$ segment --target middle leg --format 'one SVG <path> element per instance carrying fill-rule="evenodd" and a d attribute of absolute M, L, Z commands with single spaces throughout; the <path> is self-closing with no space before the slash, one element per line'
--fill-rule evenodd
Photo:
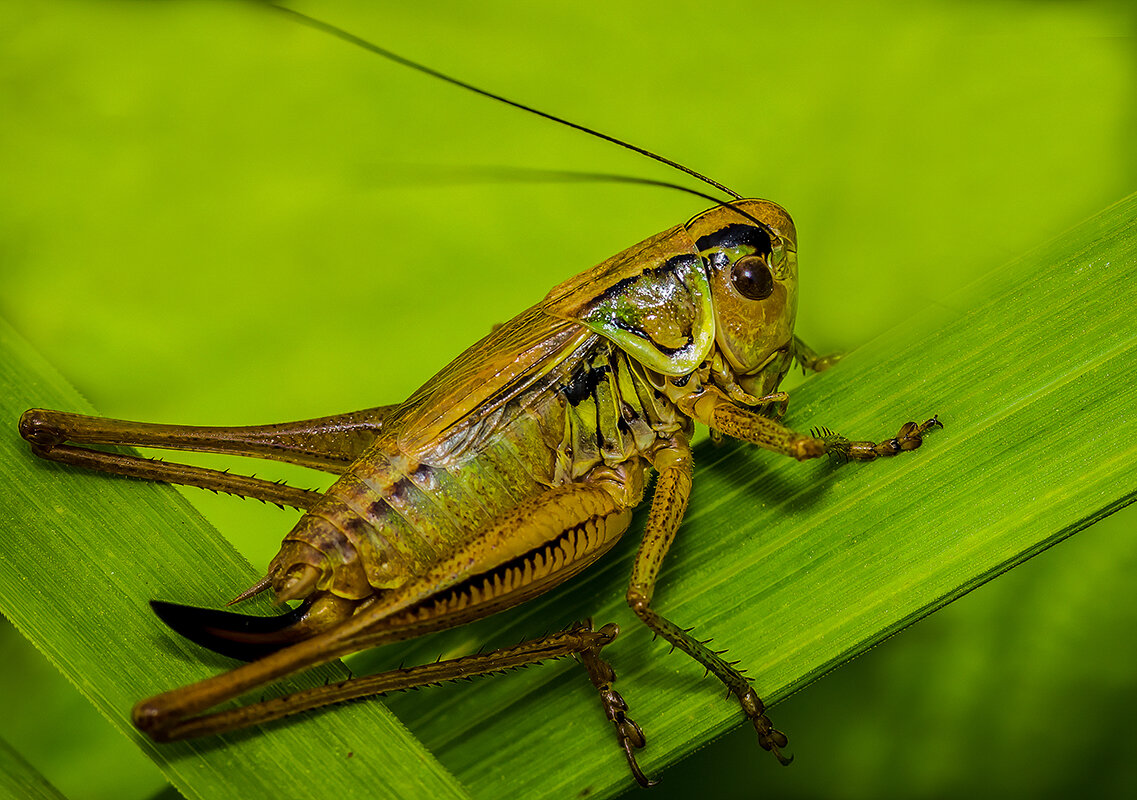
<path fill-rule="evenodd" d="M 780 752 L 787 744 L 786 736 L 774 728 L 765 712 L 765 706 L 743 673 L 684 629 L 657 613 L 652 605 L 655 584 L 665 556 L 681 523 L 689 499 L 692 483 L 692 464 L 690 448 L 685 440 L 675 437 L 655 453 L 653 462 L 658 474 L 650 512 L 643 540 L 637 554 L 627 594 L 627 602 L 640 619 L 656 634 L 689 655 L 717 677 L 738 700 L 744 713 L 758 732 L 760 745 L 775 756 L 784 765 L 793 760 Z"/>

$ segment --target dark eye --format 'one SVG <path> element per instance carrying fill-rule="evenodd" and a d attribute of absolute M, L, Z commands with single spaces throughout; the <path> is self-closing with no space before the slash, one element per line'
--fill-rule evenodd
<path fill-rule="evenodd" d="M 732 271 L 732 281 L 736 290 L 743 296 L 752 300 L 764 300 L 772 294 L 774 286 L 773 277 L 763 258 L 756 256 L 746 256 L 734 264 Z"/>

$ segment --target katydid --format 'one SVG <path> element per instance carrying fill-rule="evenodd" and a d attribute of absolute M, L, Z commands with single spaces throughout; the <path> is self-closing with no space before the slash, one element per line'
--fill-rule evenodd
<path fill-rule="evenodd" d="M 651 600 L 662 562 L 682 522 L 692 486 L 691 437 L 696 423 L 787 457 L 868 460 L 916 449 L 938 420 L 905 423 L 894 437 L 878 442 L 848 440 L 831 432 L 799 433 L 782 424 L 789 397 L 778 386 L 796 360 L 804 369 L 827 369 L 837 358 L 818 356 L 794 335 L 797 298 L 797 234 L 789 214 L 774 202 L 748 199 L 671 160 L 438 73 L 323 23 L 283 10 L 303 21 L 409 67 L 639 152 L 698 178 L 731 198 L 556 286 L 541 300 L 468 349 L 403 403 L 293 423 L 230 428 L 143 424 L 34 409 L 20 419 L 20 431 L 37 455 L 62 463 L 260 499 L 304 510 L 263 577 L 236 600 L 271 589 L 279 602 L 300 601 L 280 617 L 264 618 L 156 602 L 153 608 L 173 629 L 210 649 L 251 662 L 224 674 L 143 700 L 133 710 L 136 727 L 159 742 L 215 734 L 347 699 L 500 670 L 563 655 L 577 655 L 594 685 L 637 782 L 651 784 L 635 759 L 646 738 L 629 714 L 602 651 L 619 633 L 611 623 L 595 630 L 588 624 L 488 653 L 348 681 L 220 712 L 208 710 L 263 684 L 361 649 L 455 627 L 522 603 L 570 579 L 605 554 L 626 530 L 655 473 L 650 515 L 627 590 L 627 603 L 646 626 L 722 680 L 756 730 L 760 745 L 786 764 L 786 736 L 774 728 L 757 693 L 740 670 L 656 610 Z M 94 444 L 134 445 L 243 455 L 299 464 L 339 476 L 326 493 L 309 492 L 265 480 L 83 447 Z"/>

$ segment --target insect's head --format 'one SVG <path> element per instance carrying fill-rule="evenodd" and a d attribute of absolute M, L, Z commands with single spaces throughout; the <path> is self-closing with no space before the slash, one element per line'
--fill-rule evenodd
<path fill-rule="evenodd" d="M 712 295 L 715 321 L 715 342 L 726 363 L 744 390 L 758 397 L 772 392 L 790 365 L 797 296 L 796 234 L 792 220 L 786 211 L 775 203 L 762 200 L 744 200 L 712 209 L 692 219 L 686 226 L 707 268 Z"/>

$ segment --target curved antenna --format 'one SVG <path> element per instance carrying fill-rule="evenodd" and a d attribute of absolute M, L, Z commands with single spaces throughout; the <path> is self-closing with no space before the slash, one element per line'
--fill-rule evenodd
<path fill-rule="evenodd" d="M 742 196 L 720 183 L 672 160 L 640 147 L 590 128 L 504 97 L 445 74 L 392 52 L 335 26 L 290 8 L 270 2 L 268 6 L 303 24 L 326 33 L 404 66 L 489 98 L 604 140 L 657 161 L 691 176 L 729 195 L 736 200 L 742 200 Z"/>
<path fill-rule="evenodd" d="M 536 181 L 597 182 L 620 183 L 668 188 L 705 199 L 720 207 L 730 208 L 733 212 L 768 231 L 769 226 L 749 213 L 735 206 L 734 201 L 744 199 L 736 195 L 730 200 L 719 199 L 702 191 L 667 181 L 610 173 L 581 172 L 565 170 L 536 170 L 517 168 L 502 173 L 516 179 L 522 179 L 531 174 Z"/>
<path fill-rule="evenodd" d="M 404 165 L 402 169 L 385 167 L 383 184 L 393 175 L 404 174 L 419 184 L 424 179 L 444 184 L 451 183 L 507 182 L 528 183 L 609 183 L 641 185 L 671 189 L 706 200 L 716 205 L 730 205 L 733 201 L 723 200 L 705 192 L 673 182 L 636 176 L 612 173 L 506 166 L 454 166 Z"/>
<path fill-rule="evenodd" d="M 457 171 L 445 169 L 442 177 L 456 177 L 525 182 L 597 182 L 642 185 L 671 189 L 704 199 L 719 207 L 729 208 L 735 213 L 769 232 L 769 226 L 749 213 L 737 207 L 734 199 L 724 200 L 699 190 L 668 181 L 611 173 L 589 172 L 566 170 L 551 170 L 521 167 L 470 167 Z M 412 168 L 411 173 L 416 172 L 418 168 Z M 232 602 L 241 600 L 243 596 Z"/>

